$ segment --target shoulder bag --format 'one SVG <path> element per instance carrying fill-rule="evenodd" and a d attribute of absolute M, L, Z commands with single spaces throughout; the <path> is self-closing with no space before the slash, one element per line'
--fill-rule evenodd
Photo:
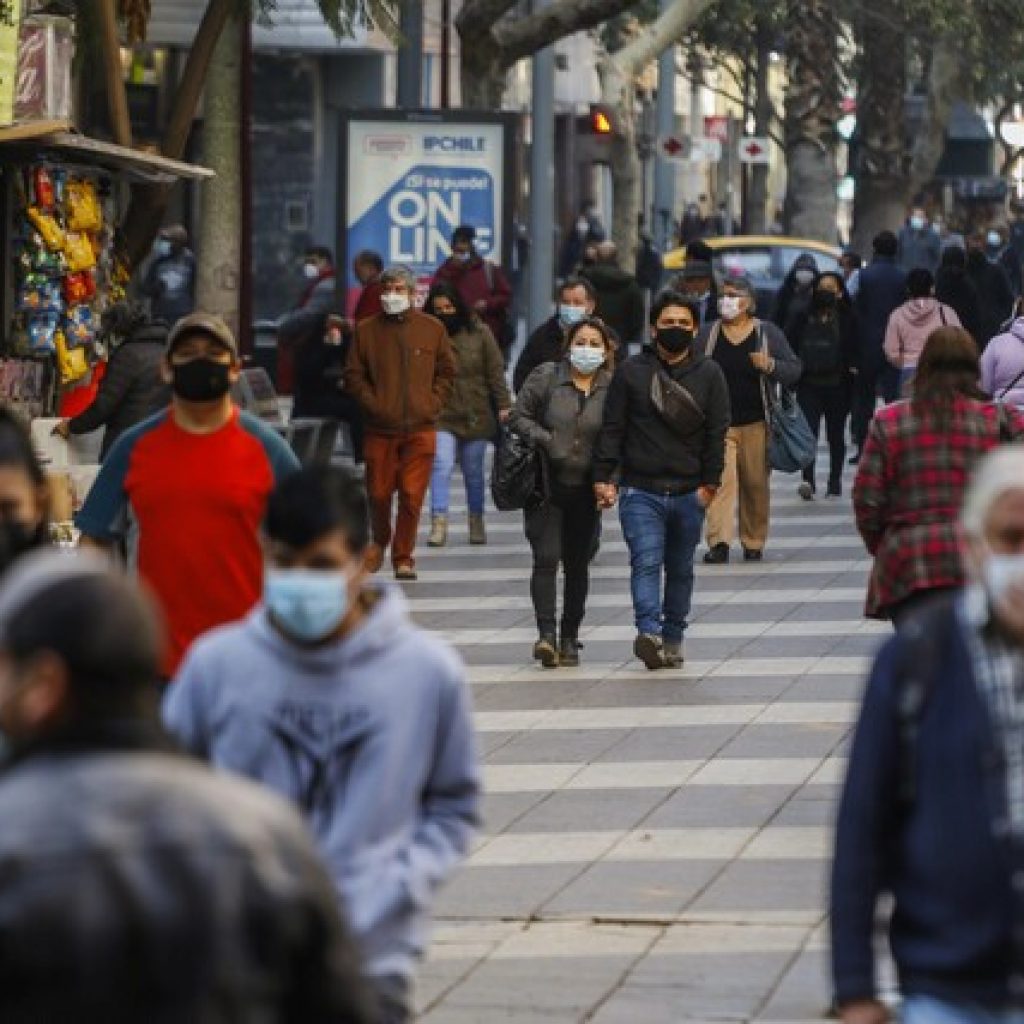
<path fill-rule="evenodd" d="M 814 463 L 817 452 L 817 438 L 810 428 L 792 389 L 780 385 L 777 394 L 762 375 L 761 383 L 762 395 L 765 408 L 768 443 L 768 461 L 771 469 L 785 473 L 793 473 L 801 471 Z M 762 324 L 758 328 L 761 352 L 767 355 L 768 351 Z"/>
<path fill-rule="evenodd" d="M 490 485 L 492 499 L 498 511 L 510 511 L 537 507 L 547 501 L 548 487 L 546 461 L 535 443 L 528 437 L 516 431 L 507 424 L 501 424 L 493 462 Z M 543 404 L 541 419 L 546 413 L 558 383 L 557 372 L 552 375 L 552 380 Z"/>

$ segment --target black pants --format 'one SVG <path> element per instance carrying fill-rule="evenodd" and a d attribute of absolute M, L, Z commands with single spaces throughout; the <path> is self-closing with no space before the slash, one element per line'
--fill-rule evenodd
<path fill-rule="evenodd" d="M 871 367 L 861 368 L 855 380 L 852 405 L 851 433 L 858 450 L 862 448 L 866 440 L 869 427 L 879 398 L 885 403 L 891 403 L 899 397 L 899 387 L 898 372 L 887 363 Z"/>
<path fill-rule="evenodd" d="M 599 518 L 592 487 L 588 485 L 558 490 L 543 507 L 524 513 L 526 535 L 533 552 L 531 595 L 539 631 L 544 634 L 555 633 L 557 613 L 556 575 L 560 563 L 565 576 L 561 636 L 575 638 L 584 616 L 589 583 L 589 563 L 595 551 Z"/>
<path fill-rule="evenodd" d="M 901 630 L 907 621 L 915 617 L 917 613 L 946 595 L 954 592 L 958 588 L 944 587 L 939 587 L 916 591 L 906 598 L 888 607 L 889 616 L 896 631 Z"/>
<path fill-rule="evenodd" d="M 845 382 L 833 385 L 821 385 L 802 381 L 798 388 L 798 401 L 812 431 L 816 437 L 820 435 L 821 420 L 824 419 L 830 455 L 829 486 L 838 489 L 841 481 L 846 450 L 845 435 L 846 420 L 850 412 L 850 390 Z M 803 471 L 803 479 L 813 485 L 815 481 L 815 466 L 813 464 Z"/>

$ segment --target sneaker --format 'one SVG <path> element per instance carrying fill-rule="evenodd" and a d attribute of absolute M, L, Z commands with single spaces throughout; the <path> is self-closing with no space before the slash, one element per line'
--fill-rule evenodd
<path fill-rule="evenodd" d="M 575 637 L 570 637 L 562 636 L 558 650 L 558 664 L 564 667 L 577 667 L 580 663 L 579 649 L 583 646 Z"/>
<path fill-rule="evenodd" d="M 744 548 L 744 560 L 748 562 L 758 562 L 763 560 L 763 551 L 759 549 L 748 549 Z"/>
<path fill-rule="evenodd" d="M 815 488 L 813 484 L 807 481 L 802 481 L 798 487 L 798 496 L 805 501 L 812 501 L 815 495 Z"/>
<path fill-rule="evenodd" d="M 533 658 L 546 668 L 556 668 L 559 664 L 559 655 L 556 649 L 556 638 L 552 635 L 542 634 L 538 639 L 533 648 Z"/>
<path fill-rule="evenodd" d="M 681 643 L 670 643 L 666 642 L 663 646 L 663 654 L 665 667 L 671 669 L 683 667 L 684 659 Z"/>
<path fill-rule="evenodd" d="M 714 545 L 704 554 L 703 561 L 706 564 L 723 564 L 728 562 L 730 554 L 729 545 L 723 542 Z"/>
<path fill-rule="evenodd" d="M 411 563 L 401 563 L 395 567 L 394 574 L 395 579 L 401 581 L 414 581 L 418 579 L 418 575 L 415 569 Z"/>
<path fill-rule="evenodd" d="M 639 634 L 636 638 L 633 648 L 635 656 L 640 659 L 649 670 L 656 670 L 666 667 L 666 662 L 664 656 L 663 643 L 661 637 L 650 634 Z"/>

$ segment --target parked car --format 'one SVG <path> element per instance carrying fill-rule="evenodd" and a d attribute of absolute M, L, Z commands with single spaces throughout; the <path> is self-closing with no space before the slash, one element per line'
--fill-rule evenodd
<path fill-rule="evenodd" d="M 728 277 L 740 274 L 749 276 L 757 290 L 759 315 L 767 317 L 773 312 L 775 297 L 792 265 L 801 254 L 808 253 L 814 257 L 820 271 L 840 271 L 839 260 L 842 251 L 839 247 L 812 240 L 775 236 L 725 236 L 708 238 L 704 240 L 714 253 L 713 265 L 719 284 Z M 686 263 L 686 252 L 683 247 L 665 253 L 664 262 L 666 277 L 669 281 Z"/>

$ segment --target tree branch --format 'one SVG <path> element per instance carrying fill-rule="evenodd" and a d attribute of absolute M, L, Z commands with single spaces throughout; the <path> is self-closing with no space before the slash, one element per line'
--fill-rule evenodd
<path fill-rule="evenodd" d="M 623 77 L 632 78 L 643 68 L 681 38 L 685 32 L 711 4 L 712 0 L 676 0 L 650 25 L 645 27 L 638 37 L 609 57 Z"/>
<path fill-rule="evenodd" d="M 516 5 L 517 0 L 466 0 L 455 20 L 456 26 L 460 34 L 480 32 L 492 33 L 497 22 L 501 18 Z"/>
<path fill-rule="evenodd" d="M 500 47 L 503 61 L 508 66 L 570 35 L 596 27 L 615 15 L 635 6 L 641 0 L 558 0 L 527 17 L 504 22 L 494 27 L 494 35 Z"/>

